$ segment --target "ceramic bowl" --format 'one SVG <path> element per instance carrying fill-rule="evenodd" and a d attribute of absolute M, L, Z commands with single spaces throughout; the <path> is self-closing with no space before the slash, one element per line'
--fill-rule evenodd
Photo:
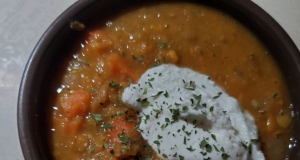
<path fill-rule="evenodd" d="M 51 84 L 51 79 L 56 73 L 58 67 L 64 58 L 64 55 L 59 53 L 68 52 L 74 42 L 82 33 L 79 28 L 70 28 L 70 24 L 75 21 L 80 21 L 88 28 L 125 8 L 142 3 L 146 3 L 146 1 L 132 0 L 80 0 L 70 7 L 55 20 L 43 35 L 32 52 L 24 72 L 19 91 L 18 108 L 18 128 L 20 141 L 24 156 L 26 160 L 52 159 L 47 142 L 47 133 L 45 129 L 46 121 L 45 117 L 46 113 L 45 106 L 47 102 L 47 93 Z M 299 51 L 286 32 L 282 29 L 278 23 L 259 7 L 250 1 L 244 0 L 200 0 L 192 2 L 201 3 L 219 9 L 235 18 L 249 28 L 253 33 L 257 35 L 274 56 L 282 71 L 288 86 L 294 114 L 289 159 L 300 159 L 300 147 L 298 142 L 300 141 L 300 117 L 299 113 L 300 109 L 300 62 Z"/>

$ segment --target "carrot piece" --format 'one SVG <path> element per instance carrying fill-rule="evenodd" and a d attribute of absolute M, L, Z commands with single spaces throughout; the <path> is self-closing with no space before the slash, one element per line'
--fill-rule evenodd
<path fill-rule="evenodd" d="M 139 137 L 140 133 L 136 130 L 135 129 L 136 124 L 132 122 L 126 122 L 126 120 L 124 119 L 118 118 L 114 118 L 111 122 L 113 129 L 107 131 L 107 135 L 112 139 L 119 139 L 119 135 L 122 133 L 124 133 L 124 135 L 128 136 L 133 139 L 137 139 Z"/>
<path fill-rule="evenodd" d="M 91 97 L 90 93 L 87 92 L 82 90 L 75 90 L 75 91 L 71 93 L 66 97 L 62 97 L 61 102 L 61 106 L 63 109 L 65 115 L 68 119 L 72 119 L 77 116 L 83 117 L 84 116 L 85 116 L 88 110 L 88 108 L 90 104 Z"/>
<path fill-rule="evenodd" d="M 115 156 L 120 158 L 124 158 L 128 156 L 136 155 L 139 149 L 139 145 L 141 142 L 140 138 L 139 140 L 140 134 L 135 128 L 136 123 L 132 122 L 126 122 L 126 120 L 121 118 L 115 118 L 111 121 L 111 125 L 113 126 L 113 129 L 107 131 L 107 136 L 108 142 L 110 146 L 114 145 Z M 128 137 L 132 140 L 125 141 L 127 140 L 120 140 L 123 138 L 127 139 Z M 126 147 L 124 149 L 124 146 L 128 146 Z"/>
<path fill-rule="evenodd" d="M 89 106 L 90 106 L 91 97 L 90 93 L 83 90 L 74 90 L 73 92 L 66 94 L 68 96 L 63 96 L 60 100 L 60 104 L 63 110 L 64 115 L 66 118 L 64 126 L 64 134 L 72 137 L 76 135 L 80 129 L 84 120 L 84 116 L 87 114 Z"/>
<path fill-rule="evenodd" d="M 122 81 L 126 81 L 130 77 L 135 84 L 138 81 L 139 77 L 124 61 L 120 54 L 114 53 L 110 53 L 106 59 L 104 66 L 105 72 L 111 77 L 117 78 Z"/>

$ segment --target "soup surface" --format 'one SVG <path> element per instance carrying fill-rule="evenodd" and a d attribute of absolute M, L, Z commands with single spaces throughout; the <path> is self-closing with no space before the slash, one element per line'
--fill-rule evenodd
<path fill-rule="evenodd" d="M 290 103 L 288 93 L 282 76 L 270 53 L 259 41 L 256 37 L 234 19 L 224 13 L 205 6 L 186 3 L 161 3 L 153 5 L 145 6 L 123 13 L 104 22 L 90 30 L 85 31 L 86 35 L 74 48 L 62 66 L 53 84 L 49 105 L 49 143 L 54 159 L 120 159 L 125 158 L 160 159 L 136 129 L 138 122 L 137 112 L 122 104 L 121 97 L 124 88 L 138 81 L 141 75 L 150 68 L 166 63 L 174 64 L 180 67 L 185 67 L 207 75 L 230 95 L 238 100 L 243 110 L 247 110 L 254 118 L 259 132 L 259 140 L 266 159 L 284 159 L 288 153 L 289 137 L 291 118 Z"/>

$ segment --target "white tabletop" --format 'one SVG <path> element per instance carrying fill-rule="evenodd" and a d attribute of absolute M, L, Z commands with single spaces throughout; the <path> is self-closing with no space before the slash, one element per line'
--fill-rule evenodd
<path fill-rule="evenodd" d="M 17 119 L 16 115 L 17 111 L 17 99 L 19 86 L 22 74 L 30 54 L 40 37 L 50 24 L 68 7 L 77 0 L 0 0 L 0 110 L 0 159 L 5 160 L 15 160 L 24 159 L 22 153 L 19 142 L 17 127 Z M 294 41 L 298 48 L 300 48 L 300 0 L 252 0 L 264 9 L 284 28 Z"/>

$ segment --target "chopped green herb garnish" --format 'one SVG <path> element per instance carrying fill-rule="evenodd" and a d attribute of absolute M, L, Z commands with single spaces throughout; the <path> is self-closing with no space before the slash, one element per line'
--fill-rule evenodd
<path fill-rule="evenodd" d="M 108 122 L 103 122 L 105 123 L 101 126 L 101 131 L 103 135 L 104 133 L 105 135 L 106 131 L 107 128 L 111 129 L 114 127 Z"/>
<path fill-rule="evenodd" d="M 120 54 L 125 57 L 127 55 L 125 54 L 127 53 L 123 52 Z"/>
<path fill-rule="evenodd" d="M 124 113 L 119 113 L 119 117 L 123 117 L 122 118 L 124 117 Z"/>
<path fill-rule="evenodd" d="M 126 150 L 130 150 L 130 146 L 128 146 L 124 144 L 123 143 L 122 148 Z"/>
<path fill-rule="evenodd" d="M 218 95 L 213 97 L 213 99 L 217 99 L 218 98 L 222 95 L 222 92 L 219 92 Z"/>
<path fill-rule="evenodd" d="M 196 119 L 194 120 L 193 121 L 193 125 L 195 125 L 197 121 Z M 195 132 L 196 133 L 197 133 L 196 129 Z"/>
<path fill-rule="evenodd" d="M 132 83 L 132 79 L 130 78 L 127 79 L 127 80 L 130 85 Z"/>
<path fill-rule="evenodd" d="M 150 103 L 147 98 L 141 99 L 140 98 L 135 101 L 140 102 L 143 107 L 149 106 L 150 104 Z"/>
<path fill-rule="evenodd" d="M 167 99 L 169 95 L 167 91 L 166 91 L 164 95 Z"/>
<path fill-rule="evenodd" d="M 172 156 L 175 157 L 177 156 L 177 152 Z"/>
<path fill-rule="evenodd" d="M 253 55 L 252 53 L 249 57 L 249 60 L 252 60 L 253 59 Z"/>
<path fill-rule="evenodd" d="M 155 59 L 153 66 L 154 67 L 158 66 L 160 63 L 161 62 L 157 59 Z"/>
<path fill-rule="evenodd" d="M 184 89 L 190 90 L 193 91 L 196 89 L 193 87 L 188 87 Z"/>
<path fill-rule="evenodd" d="M 114 118 L 118 115 L 116 114 L 114 114 L 110 117 Z"/>
<path fill-rule="evenodd" d="M 175 102 L 176 107 L 177 106 L 182 105 L 179 103 Z"/>
<path fill-rule="evenodd" d="M 214 110 L 214 106 L 211 106 L 210 108 L 210 112 L 213 112 Z"/>
<path fill-rule="evenodd" d="M 184 160 L 184 156 L 179 155 L 179 159 L 182 160 Z"/>
<path fill-rule="evenodd" d="M 130 139 L 130 137 L 126 136 L 122 136 L 124 137 L 120 137 L 120 139 L 123 144 L 127 143 Z"/>
<path fill-rule="evenodd" d="M 277 99 L 278 97 L 278 93 L 275 93 L 273 96 L 274 99 Z"/>
<path fill-rule="evenodd" d="M 280 116 L 284 115 L 284 114 L 283 110 L 280 110 L 279 115 L 282 115 Z"/>
<path fill-rule="evenodd" d="M 253 144 L 249 143 L 248 148 L 248 152 L 251 156 L 252 152 L 252 145 Z"/>
<path fill-rule="evenodd" d="M 204 138 L 200 143 L 199 145 L 201 149 L 205 149 L 207 150 L 205 151 L 210 153 L 212 150 L 212 146 L 209 144 L 207 142 Z"/>
<path fill-rule="evenodd" d="M 193 108 L 196 110 L 198 110 L 200 106 L 200 100 L 198 100 L 195 107 Z"/>
<path fill-rule="evenodd" d="M 147 88 L 144 88 L 143 94 L 147 94 Z"/>
<path fill-rule="evenodd" d="M 92 88 L 92 93 L 96 94 L 97 92 L 98 94 L 98 90 L 96 88 Z"/>
<path fill-rule="evenodd" d="M 187 106 L 183 106 L 183 109 L 181 110 L 186 111 L 188 110 L 188 107 Z"/>
<path fill-rule="evenodd" d="M 151 88 L 153 88 L 152 84 L 149 82 L 148 83 Z"/>
<path fill-rule="evenodd" d="M 91 66 L 90 65 L 86 60 L 83 60 L 82 63 L 87 66 Z"/>
<path fill-rule="evenodd" d="M 203 151 L 199 152 L 204 156 L 208 155 L 207 154 L 207 152 L 201 152 Z"/>
<path fill-rule="evenodd" d="M 197 149 L 193 149 L 192 146 L 191 146 L 186 149 L 192 152 L 196 150 Z"/>
<path fill-rule="evenodd" d="M 88 149 L 88 154 L 92 154 L 94 151 L 94 147 L 91 146 L 89 150 Z"/>
<path fill-rule="evenodd" d="M 227 159 L 230 157 L 228 154 L 224 153 L 222 153 L 221 157 L 222 155 L 222 159 L 226 160 Z"/>
<path fill-rule="evenodd" d="M 168 64 L 168 62 L 166 58 L 164 56 L 163 58 L 164 64 Z"/>
<path fill-rule="evenodd" d="M 244 149 L 247 149 L 247 145 L 242 142 L 241 143 Z"/>
<path fill-rule="evenodd" d="M 154 109 L 152 110 L 158 113 L 162 112 L 162 111 L 158 109 Z"/>
<path fill-rule="evenodd" d="M 122 104 L 121 103 L 117 103 L 116 106 L 118 108 L 122 107 Z"/>
<path fill-rule="evenodd" d="M 148 79 L 148 81 L 154 81 L 155 78 L 150 78 L 152 79 Z"/>
<path fill-rule="evenodd" d="M 150 115 L 146 115 L 145 118 L 146 116 L 145 123 L 146 125 L 147 121 L 148 120 L 150 119 Z"/>
<path fill-rule="evenodd" d="M 205 139 L 203 139 L 200 143 L 200 145 L 199 143 L 200 148 L 204 149 L 207 143 Z"/>
<path fill-rule="evenodd" d="M 212 153 L 212 146 L 209 144 L 207 144 L 206 147 L 206 151 L 210 153 L 211 151 Z"/>
<path fill-rule="evenodd" d="M 164 154 L 162 155 L 164 158 L 168 158 L 168 156 Z"/>
<path fill-rule="evenodd" d="M 104 148 L 108 148 L 109 147 L 107 142 L 105 141 L 104 140 L 103 146 Z"/>
<path fill-rule="evenodd" d="M 120 87 L 120 85 L 112 81 L 113 82 L 109 83 L 109 87 L 113 88 L 118 87 Z"/>
<path fill-rule="evenodd" d="M 194 99 L 191 98 L 190 100 L 192 107 L 194 104 Z"/>
<path fill-rule="evenodd" d="M 145 146 L 142 146 L 144 150 L 149 150 L 150 148 L 151 147 L 147 145 L 143 145 Z"/>
<path fill-rule="evenodd" d="M 190 81 L 190 83 L 186 84 L 184 80 L 183 81 L 185 84 L 185 89 L 193 91 L 194 89 L 195 91 L 196 85 L 194 81 Z"/>
<path fill-rule="evenodd" d="M 196 100 L 201 100 L 201 94 L 198 95 L 198 96 L 194 94 L 193 95 Z"/>
<path fill-rule="evenodd" d="M 218 148 L 214 145 L 213 145 L 216 151 L 219 152 L 220 152 Z"/>
<path fill-rule="evenodd" d="M 96 122 L 96 125 L 99 125 L 99 123 L 102 119 L 102 118 L 101 114 L 99 114 L 91 113 L 91 115 Z"/>
<path fill-rule="evenodd" d="M 158 147 L 160 145 L 160 142 L 157 140 L 156 140 L 152 143 L 157 144 Z"/>
<path fill-rule="evenodd" d="M 169 118 L 165 118 L 165 122 L 170 123 L 170 119 Z"/>
<path fill-rule="evenodd" d="M 159 91 L 157 94 L 152 96 L 152 97 L 157 98 L 165 91 Z"/>
<path fill-rule="evenodd" d="M 166 47 L 166 43 L 162 43 L 164 42 L 160 43 L 160 48 L 165 48 Z"/>
<path fill-rule="evenodd" d="M 259 141 L 259 139 L 251 139 L 251 143 L 257 144 Z"/>
<path fill-rule="evenodd" d="M 190 136 L 192 132 L 184 131 L 184 133 L 185 133 L 189 136 Z"/>
<path fill-rule="evenodd" d="M 223 152 L 225 152 L 224 148 L 222 147 L 219 149 Z"/>
<path fill-rule="evenodd" d="M 144 59 L 144 55 L 139 56 L 141 57 L 136 57 L 133 55 L 132 54 L 133 60 L 138 61 L 143 61 Z"/>
<path fill-rule="evenodd" d="M 211 136 L 217 143 L 216 136 L 214 134 L 211 134 Z"/>
<path fill-rule="evenodd" d="M 173 121 L 177 121 L 178 119 L 178 115 L 179 117 L 180 113 L 179 109 L 172 109 L 172 112 L 173 116 L 172 114 Z"/>

